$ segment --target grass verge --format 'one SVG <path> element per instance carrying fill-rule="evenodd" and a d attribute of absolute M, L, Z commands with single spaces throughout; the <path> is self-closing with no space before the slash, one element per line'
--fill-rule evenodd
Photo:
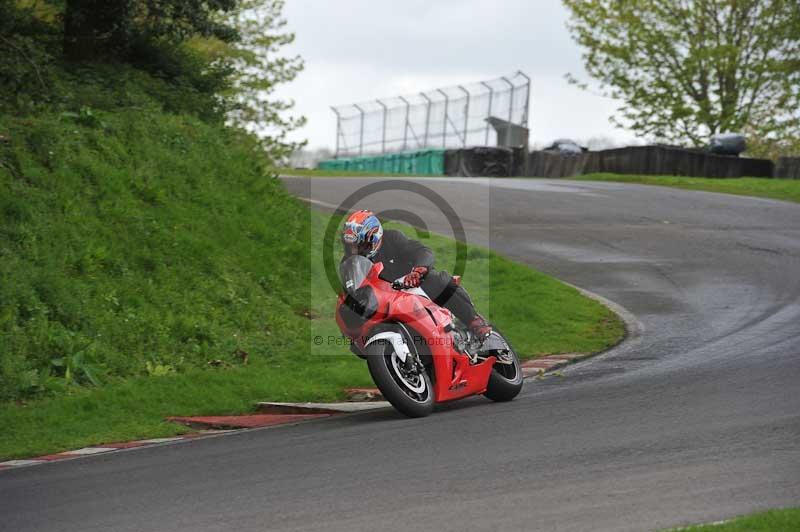
<path fill-rule="evenodd" d="M 752 178 L 745 177 L 741 178 L 723 179 L 673 176 L 629 175 L 602 173 L 597 173 L 580 176 L 576 176 L 568 179 L 592 181 L 608 181 L 663 186 L 681 189 L 707 191 L 746 196 L 760 197 L 795 202 L 800 202 L 800 180 L 786 179 Z"/>
<path fill-rule="evenodd" d="M 251 412 L 257 400 L 302 401 L 328 401 L 342 398 L 342 388 L 349 386 L 368 386 L 372 384 L 364 363 L 350 353 L 346 346 L 335 340 L 340 334 L 333 319 L 335 299 L 321 268 L 321 246 L 311 244 L 310 251 L 309 292 L 304 293 L 307 302 L 284 320 L 303 322 L 285 330 L 273 329 L 275 335 L 291 335 L 297 341 L 291 351 L 277 354 L 273 357 L 253 357 L 247 366 L 226 364 L 217 369 L 190 368 L 180 373 L 136 377 L 109 383 L 100 387 L 74 388 L 69 395 L 34 400 L 21 405 L 7 404 L 0 407 L 0 424 L 11 429 L 0 433 L 0 458 L 5 459 L 43 454 L 90 445 L 150 437 L 162 437 L 186 432 L 184 427 L 162 421 L 167 415 L 233 414 Z M 524 358 L 563 352 L 592 352 L 602 350 L 618 342 L 624 334 L 623 324 L 611 311 L 552 278 L 481 248 L 470 247 L 463 281 L 479 308 L 506 333 Z M 455 241 L 435 234 L 419 234 L 410 227 L 389 223 L 388 227 L 394 227 L 422 240 L 436 252 L 439 267 L 446 270 L 455 260 Z M 309 210 L 312 240 L 323 233 L 328 216 Z M 326 339 L 324 346 L 316 346 L 312 340 L 316 335 Z"/>
<path fill-rule="evenodd" d="M 800 530 L 800 508 L 789 509 L 771 510 L 737 518 L 722 523 L 706 524 L 669 529 L 665 532 L 681 531 L 692 532 L 793 532 Z"/>

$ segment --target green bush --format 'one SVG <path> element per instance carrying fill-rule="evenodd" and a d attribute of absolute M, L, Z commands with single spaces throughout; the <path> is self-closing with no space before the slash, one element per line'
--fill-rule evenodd
<path fill-rule="evenodd" d="M 64 62 L 63 57 L 64 30 L 62 26 L 63 13 L 60 7 L 45 3 L 33 3 L 33 8 L 19 9 L 20 2 L 0 1 L 0 113 L 20 115 L 56 110 L 68 113 L 82 113 L 96 109 L 112 111 L 121 108 L 157 108 L 167 112 L 191 114 L 205 120 L 221 121 L 233 102 L 222 96 L 230 89 L 233 71 L 231 62 L 209 58 L 185 41 L 153 36 L 149 33 L 136 34 L 125 46 L 126 53 L 120 57 L 92 62 Z"/>

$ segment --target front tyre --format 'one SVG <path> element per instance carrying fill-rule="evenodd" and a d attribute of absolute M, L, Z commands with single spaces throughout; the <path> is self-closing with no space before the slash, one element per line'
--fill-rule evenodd
<path fill-rule="evenodd" d="M 507 364 L 495 363 L 492 370 L 484 395 L 491 400 L 498 402 L 505 402 L 510 401 L 516 397 L 520 392 L 523 386 L 523 375 L 520 363 L 518 357 L 510 344 L 496 329 L 492 334 L 497 334 L 501 336 L 509 349 L 496 355 L 501 355 L 511 362 Z"/>
<path fill-rule="evenodd" d="M 427 372 L 421 364 L 416 364 L 414 369 L 407 368 L 395 352 L 394 348 L 390 342 L 381 340 L 366 347 L 366 354 L 368 369 L 375 383 L 385 398 L 400 412 L 409 417 L 423 417 L 428 415 L 433 411 L 434 405 L 433 391 L 430 378 Z"/>

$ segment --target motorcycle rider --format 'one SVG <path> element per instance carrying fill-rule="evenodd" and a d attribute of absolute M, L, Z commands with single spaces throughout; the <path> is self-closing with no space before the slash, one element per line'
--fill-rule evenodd
<path fill-rule="evenodd" d="M 407 238 L 402 232 L 389 229 L 385 231 L 377 217 L 371 210 L 360 210 L 351 214 L 345 222 L 342 237 L 345 253 L 343 260 L 352 255 L 361 255 L 375 262 L 382 262 L 384 267 L 380 277 L 390 282 L 402 277 L 404 287 L 420 287 L 437 304 L 450 310 L 459 320 L 468 325 L 474 335 L 482 339 L 490 335 L 492 331 L 491 325 L 478 313 L 465 289 L 457 284 L 449 273 L 434 268 L 434 256 L 432 251 L 420 242 Z"/>

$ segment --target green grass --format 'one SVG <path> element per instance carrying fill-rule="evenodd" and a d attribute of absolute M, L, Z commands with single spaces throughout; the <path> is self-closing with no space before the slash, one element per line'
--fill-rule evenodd
<path fill-rule="evenodd" d="M 800 202 L 800 180 L 789 179 L 745 178 L 720 179 L 710 178 L 671 176 L 629 175 L 602 173 L 571 177 L 570 179 L 593 181 L 607 181 L 664 186 L 689 190 L 697 190 L 775 199 L 796 202 Z"/>
<path fill-rule="evenodd" d="M 719 524 L 708 524 L 669 529 L 670 531 L 705 532 L 793 532 L 800 530 L 800 508 L 772 510 L 741 517 Z"/>
<path fill-rule="evenodd" d="M 311 336 L 334 337 L 340 335 L 332 317 L 335 299 L 319 266 L 306 274 L 313 293 L 303 311 L 295 314 L 308 314 L 311 318 L 290 315 L 286 319 L 305 322 L 288 330 L 277 330 L 274 334 L 299 334 L 299 341 L 291 351 L 272 357 L 252 357 L 249 366 L 233 365 L 226 369 L 189 369 L 184 372 L 162 376 L 142 376 L 116 381 L 98 388 L 88 387 L 72 388 L 69 394 L 0 407 L 0 423 L 13 429 L 0 434 L 0 458 L 28 456 L 87 445 L 177 434 L 186 431 L 182 427 L 161 421 L 169 415 L 230 414 L 252 411 L 255 401 L 266 399 L 288 401 L 313 400 L 325 401 L 342 399 L 342 389 L 347 386 L 369 386 L 371 381 L 363 363 L 341 345 L 314 346 Z M 478 248 L 471 248 L 463 282 L 481 309 L 512 339 L 524 358 L 551 353 L 601 350 L 617 342 L 624 332 L 620 321 L 604 307 L 579 295 L 575 290 L 529 268 Z M 422 239 L 435 250 L 443 268 L 454 261 L 454 241 L 435 235 Z M 317 213 L 309 213 L 314 235 L 321 235 L 327 218 Z M 313 264 L 321 264 L 320 248 L 314 245 L 310 250 Z M 414 231 L 407 227 L 388 224 L 397 227 L 415 237 Z M 306 280 L 287 278 L 287 283 Z"/>
<path fill-rule="evenodd" d="M 72 387 L 68 394 L 29 401 L 23 404 L 0 406 L 0 423 L 12 430 L 0 432 L 0 459 L 39 455 L 88 445 L 178 434 L 188 429 L 162 420 L 169 415 L 233 414 L 251 412 L 257 400 L 300 401 L 326 401 L 342 399 L 342 388 L 349 386 L 371 386 L 371 381 L 363 361 L 353 356 L 345 346 L 328 343 L 327 339 L 341 335 L 332 318 L 335 298 L 322 271 L 320 247 L 312 245 L 310 255 L 312 269 L 301 273 L 306 279 L 286 277 L 286 283 L 307 281 L 312 290 L 301 311 L 286 316 L 287 322 L 302 322 L 289 329 L 275 331 L 275 335 L 296 335 L 294 347 L 272 357 L 251 357 L 248 366 L 236 365 L 220 351 L 219 356 L 230 363 L 230 367 L 219 369 L 191 368 L 162 376 L 141 376 L 117 380 L 100 387 Z M 563 352 L 592 352 L 602 350 L 618 342 L 624 333 L 623 324 L 609 310 L 554 279 L 480 248 L 470 247 L 464 283 L 480 309 L 509 336 L 523 358 Z M 436 252 L 440 267 L 447 268 L 454 262 L 455 241 L 430 233 L 420 238 Z M 328 217 L 315 212 L 308 212 L 313 240 L 322 234 Z M 412 228 L 388 223 L 412 236 L 418 236 Z M 317 346 L 310 340 L 317 335 L 326 339 L 325 345 Z"/>

